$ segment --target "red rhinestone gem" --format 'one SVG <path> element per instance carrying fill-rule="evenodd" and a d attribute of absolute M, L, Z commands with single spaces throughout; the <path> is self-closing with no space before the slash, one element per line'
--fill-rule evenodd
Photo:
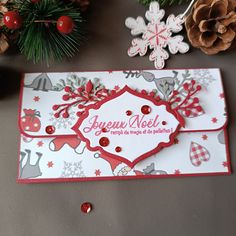
<path fill-rule="evenodd" d="M 128 116 L 132 115 L 132 111 L 128 110 L 126 112 L 127 117 Z"/>
<path fill-rule="evenodd" d="M 105 147 L 109 145 L 109 139 L 106 137 L 102 137 L 101 139 L 100 137 L 99 144 L 104 147 Z"/>
<path fill-rule="evenodd" d="M 166 121 L 162 121 L 162 125 L 166 125 L 168 123 Z"/>
<path fill-rule="evenodd" d="M 119 146 L 118 145 L 115 149 L 116 152 L 121 152 L 122 150 L 123 149 Z"/>
<path fill-rule="evenodd" d="M 145 105 L 141 107 L 141 112 L 146 115 L 146 114 L 150 114 L 151 110 L 151 107 L 147 105 Z"/>
<path fill-rule="evenodd" d="M 47 134 L 53 134 L 55 131 L 55 127 L 51 125 L 47 126 L 45 130 Z"/>
<path fill-rule="evenodd" d="M 81 204 L 81 211 L 84 213 L 90 213 L 92 209 L 92 204 L 88 202 L 84 202 L 86 203 Z"/>
<path fill-rule="evenodd" d="M 107 132 L 107 129 L 106 128 L 102 128 L 102 132 L 105 132 L 103 133 Z"/>

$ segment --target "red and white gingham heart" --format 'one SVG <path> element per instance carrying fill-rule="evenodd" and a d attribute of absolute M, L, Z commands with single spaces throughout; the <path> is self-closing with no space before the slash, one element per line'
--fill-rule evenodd
<path fill-rule="evenodd" d="M 190 158 L 192 165 L 196 166 L 200 166 L 204 160 L 204 162 L 207 162 L 210 158 L 210 154 L 208 150 L 204 147 L 198 144 L 199 143 L 191 142 L 190 149 Z"/>

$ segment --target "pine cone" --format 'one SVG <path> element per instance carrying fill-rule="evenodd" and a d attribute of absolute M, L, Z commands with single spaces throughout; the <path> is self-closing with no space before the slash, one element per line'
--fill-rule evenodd
<path fill-rule="evenodd" d="M 236 36 L 236 0 L 198 0 L 194 5 L 190 13 L 187 17 L 185 23 L 187 33 L 189 40 L 193 46 L 201 49 L 205 54 L 212 55 L 218 53 L 218 52 L 227 50 L 233 42 Z"/>

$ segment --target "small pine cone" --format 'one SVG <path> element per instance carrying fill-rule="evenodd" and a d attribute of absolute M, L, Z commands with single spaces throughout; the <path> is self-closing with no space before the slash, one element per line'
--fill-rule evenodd
<path fill-rule="evenodd" d="M 236 0 L 198 0 L 194 5 L 190 13 L 187 17 L 185 23 L 186 28 L 189 41 L 191 42 L 192 46 L 199 48 L 205 53 L 209 55 L 217 54 L 218 52 L 227 50 L 232 44 L 236 36 Z"/>

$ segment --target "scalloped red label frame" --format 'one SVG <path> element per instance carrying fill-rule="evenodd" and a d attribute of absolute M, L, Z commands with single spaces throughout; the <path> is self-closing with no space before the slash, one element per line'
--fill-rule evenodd
<path fill-rule="evenodd" d="M 87 106 L 83 114 L 79 118 L 76 124 L 72 128 L 76 133 L 86 144 L 87 148 L 91 151 L 100 151 L 102 155 L 106 155 L 107 156 L 123 162 L 132 168 L 139 162 L 149 157 L 154 154 L 158 153 L 162 148 L 165 148 L 173 144 L 176 136 L 177 136 L 181 127 L 184 126 L 184 119 L 177 111 L 173 110 L 168 102 L 162 100 L 158 100 L 146 94 L 137 92 L 138 91 L 132 90 L 130 87 L 126 86 L 118 92 L 94 104 L 91 104 Z M 99 137 L 95 137 L 95 134 L 93 138 L 97 140 L 97 145 L 93 145 L 91 141 L 91 136 L 90 138 L 86 136 L 84 131 L 81 130 L 81 128 L 85 123 L 89 121 L 91 111 L 95 112 L 99 112 L 103 107 L 103 105 L 113 101 L 122 97 L 126 92 L 138 99 L 146 100 L 149 104 L 151 102 L 155 108 L 160 107 L 164 105 L 166 112 L 176 119 L 178 123 L 174 129 L 169 135 L 168 138 L 169 138 L 168 142 L 160 142 L 155 145 L 155 147 L 139 155 L 133 160 L 129 160 L 124 156 L 122 155 L 122 151 L 115 153 L 107 150 L 107 146 L 109 146 L 109 143 L 106 147 L 99 145 L 99 138 L 103 137 L 104 133 L 102 131 Z M 109 113 L 109 121 L 113 114 Z M 118 107 L 117 109 L 122 109 L 122 107 Z M 132 139 L 132 135 L 130 138 Z M 129 105 L 132 106 L 132 104 Z"/>

